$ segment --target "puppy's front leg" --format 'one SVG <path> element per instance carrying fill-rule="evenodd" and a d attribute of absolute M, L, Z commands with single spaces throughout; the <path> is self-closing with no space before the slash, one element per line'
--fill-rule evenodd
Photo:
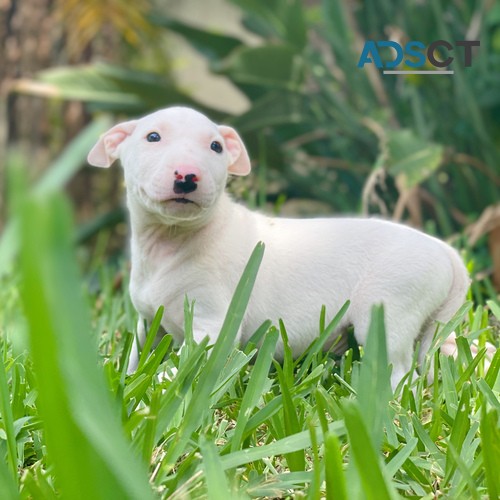
<path fill-rule="evenodd" d="M 144 344 L 146 337 L 146 331 L 144 319 L 140 316 L 138 320 L 137 327 L 137 332 L 134 338 L 128 362 L 127 370 L 127 374 L 131 374 L 136 371 L 139 361 L 139 350 Z"/>

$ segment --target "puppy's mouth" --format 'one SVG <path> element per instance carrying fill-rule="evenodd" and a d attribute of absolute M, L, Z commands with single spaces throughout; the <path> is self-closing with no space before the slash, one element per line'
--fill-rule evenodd
<path fill-rule="evenodd" d="M 174 201 L 175 203 L 186 204 L 194 204 L 194 202 L 193 201 L 186 198 L 175 198 L 167 201 Z"/>

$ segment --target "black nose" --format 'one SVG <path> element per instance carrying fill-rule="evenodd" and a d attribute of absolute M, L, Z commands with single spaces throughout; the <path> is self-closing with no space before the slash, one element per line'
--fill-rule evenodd
<path fill-rule="evenodd" d="M 173 186 L 174 193 L 179 194 L 186 194 L 195 191 L 197 188 L 197 176 L 194 174 L 189 174 L 184 177 L 184 180 L 176 179 Z"/>

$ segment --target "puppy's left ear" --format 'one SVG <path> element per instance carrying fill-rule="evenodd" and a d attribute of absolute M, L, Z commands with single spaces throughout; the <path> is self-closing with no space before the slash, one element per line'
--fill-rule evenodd
<path fill-rule="evenodd" d="M 251 165 L 249 157 L 243 142 L 237 132 L 231 127 L 221 125 L 218 127 L 220 132 L 224 139 L 226 149 L 231 159 L 231 163 L 228 168 L 229 173 L 242 176 L 250 174 L 251 169 Z"/>

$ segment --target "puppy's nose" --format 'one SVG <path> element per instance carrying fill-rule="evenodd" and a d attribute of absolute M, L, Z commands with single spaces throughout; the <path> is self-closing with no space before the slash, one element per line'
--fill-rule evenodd
<path fill-rule="evenodd" d="M 176 170 L 175 175 L 176 178 L 173 184 L 173 189 L 174 193 L 179 194 L 186 194 L 194 191 L 197 189 L 198 177 L 197 175 L 192 173 L 185 175 L 180 174 Z"/>

